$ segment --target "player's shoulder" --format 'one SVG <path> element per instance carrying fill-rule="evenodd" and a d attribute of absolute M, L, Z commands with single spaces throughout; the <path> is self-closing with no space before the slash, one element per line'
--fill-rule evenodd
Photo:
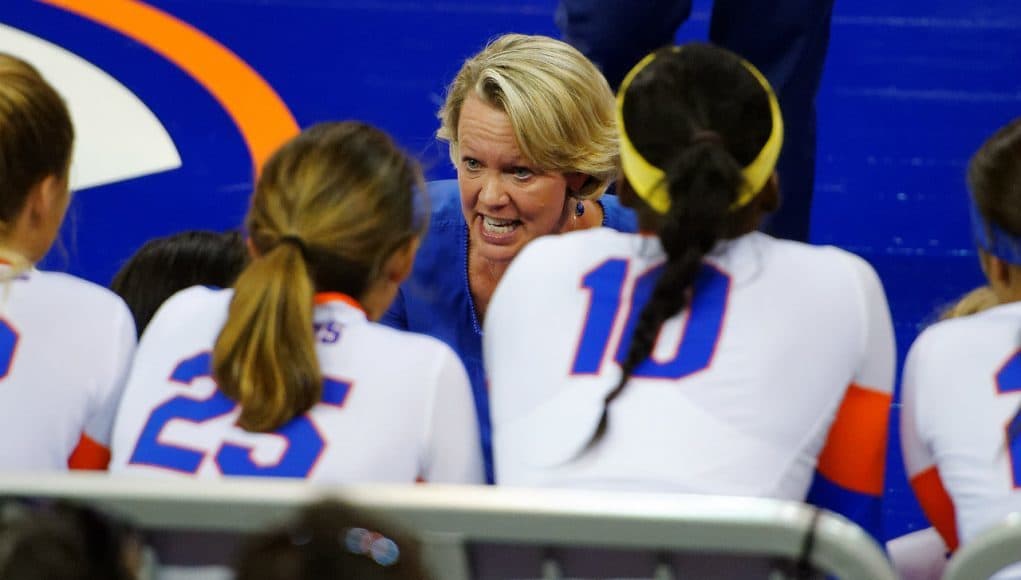
<path fill-rule="evenodd" d="M 58 295 L 62 297 L 61 301 L 71 304 L 80 309 L 85 304 L 92 308 L 103 307 L 114 309 L 127 309 L 122 299 L 110 290 L 96 283 L 65 273 L 33 270 L 26 275 L 33 289 L 33 293 L 42 293 Z"/>
<path fill-rule="evenodd" d="M 758 231 L 744 236 L 746 248 L 755 248 L 751 251 L 762 251 L 770 256 L 769 268 L 782 272 L 789 272 L 790 280 L 799 280 L 799 284 L 809 284 L 813 281 L 835 287 L 845 285 L 849 288 L 858 288 L 881 289 L 881 284 L 877 273 L 868 261 L 854 253 L 832 245 L 814 245 L 806 243 L 774 238 Z"/>
<path fill-rule="evenodd" d="M 189 329 L 201 325 L 219 326 L 225 318 L 234 290 L 202 286 L 194 286 L 179 291 L 166 300 L 157 310 L 145 331 L 146 336 L 158 332 L 171 332 L 179 328 Z"/>
<path fill-rule="evenodd" d="M 943 361 L 950 364 L 968 357 L 968 353 L 974 349 L 982 350 L 988 347 L 988 341 L 1000 335 L 1016 339 L 1017 332 L 1021 327 L 1021 303 L 1010 303 L 993 307 L 978 313 L 940 321 L 925 328 L 914 341 L 909 352 L 909 357 L 914 359 L 923 358 L 929 361 Z"/>
<path fill-rule="evenodd" d="M 519 263 L 534 265 L 545 265 L 551 268 L 560 268 L 566 262 L 580 265 L 604 254 L 615 254 L 629 255 L 634 252 L 636 244 L 643 237 L 636 234 L 605 228 L 594 228 L 559 234 L 542 236 L 532 241 L 524 247 L 512 263 L 512 267 Z"/>
<path fill-rule="evenodd" d="M 127 325 L 129 321 L 133 329 L 134 322 L 129 309 L 121 297 L 110 290 L 93 282 L 65 273 L 33 270 L 25 274 L 31 294 L 35 300 L 43 301 L 56 318 L 63 309 L 82 323 L 76 326 L 101 328 L 111 323 Z"/>
<path fill-rule="evenodd" d="M 365 330 L 372 338 L 377 347 L 385 346 L 388 353 L 398 353 L 406 359 L 411 358 L 429 360 L 450 357 L 458 358 L 456 354 L 452 348 L 444 342 L 432 336 L 390 327 L 376 322 L 370 322 L 365 325 Z"/>

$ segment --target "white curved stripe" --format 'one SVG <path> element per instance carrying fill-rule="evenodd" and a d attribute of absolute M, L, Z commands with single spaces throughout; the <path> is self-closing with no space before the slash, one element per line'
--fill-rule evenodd
<path fill-rule="evenodd" d="M 120 181 L 181 167 L 181 159 L 171 137 L 154 113 L 131 91 L 104 71 L 78 56 L 50 42 L 0 23 L 0 51 L 15 55 L 31 63 L 57 90 L 67 102 L 75 127 L 76 137 L 71 170 L 71 188 L 77 190 Z"/>

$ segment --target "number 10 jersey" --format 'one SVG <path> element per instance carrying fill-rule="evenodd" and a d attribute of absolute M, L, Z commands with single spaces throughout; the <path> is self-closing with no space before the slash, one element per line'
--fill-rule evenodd
<path fill-rule="evenodd" d="M 632 332 L 662 270 L 665 256 L 658 238 L 601 229 L 539 239 L 527 247 L 511 265 L 494 294 L 485 322 L 484 353 L 490 388 L 497 484 L 730 494 L 803 500 L 811 487 L 816 495 L 844 500 L 857 494 L 870 501 L 872 517 L 878 518 L 877 499 L 882 493 L 887 423 L 894 375 L 895 353 L 891 321 L 882 286 L 872 268 L 862 259 L 839 249 L 778 240 L 757 232 L 720 243 L 705 259 L 695 283 L 690 308 L 664 323 L 650 358 L 636 368 L 624 392 L 610 405 L 608 430 L 598 444 L 584 451 L 598 424 L 605 395 L 617 385 Z M 878 531 L 858 515 L 863 505 L 827 505 Z"/>

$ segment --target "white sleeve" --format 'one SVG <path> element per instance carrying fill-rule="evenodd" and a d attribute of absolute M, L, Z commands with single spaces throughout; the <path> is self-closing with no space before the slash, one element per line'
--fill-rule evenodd
<path fill-rule="evenodd" d="M 935 461 L 922 433 L 920 421 L 921 402 L 920 391 L 922 387 L 921 374 L 924 367 L 926 335 L 924 331 L 910 348 L 905 364 L 901 389 L 900 433 L 902 453 L 906 471 L 909 479 L 934 465 Z"/>
<path fill-rule="evenodd" d="M 881 282 L 872 267 L 864 260 L 855 255 L 854 262 L 862 298 L 862 318 L 865 326 L 862 349 L 862 358 L 854 377 L 854 383 L 860 387 L 892 395 L 895 377 L 896 355 L 896 347 L 892 321 L 890 312 Z"/>
<path fill-rule="evenodd" d="M 549 295 L 545 284 L 549 279 L 541 269 L 548 263 L 556 263 L 556 257 L 544 262 L 542 258 L 548 248 L 547 239 L 540 238 L 528 244 L 513 261 L 496 287 L 486 311 L 483 336 L 483 354 L 489 389 L 490 415 L 495 437 L 502 426 L 532 409 L 549 395 L 545 386 L 526 379 L 542 373 L 544 361 L 550 358 L 546 352 L 537 353 L 534 339 L 537 331 L 557 322 L 551 319 L 547 310 Z M 549 332 L 562 332 L 559 327 Z M 523 368 L 523 361 L 531 367 Z"/>
<path fill-rule="evenodd" d="M 435 381 L 434 396 L 426 418 L 425 453 L 422 459 L 421 475 L 427 482 L 446 483 L 483 484 L 485 479 L 480 438 L 471 388 L 467 374 L 460 360 L 454 352 L 444 344 L 440 353 L 440 365 Z"/>
<path fill-rule="evenodd" d="M 110 342 L 110 359 L 103 376 L 98 377 L 96 397 L 91 407 L 91 411 L 86 420 L 84 431 L 94 441 L 109 448 L 113 424 L 127 380 L 136 347 L 136 333 L 132 316 L 126 305 L 118 299 L 111 324 L 114 334 Z"/>

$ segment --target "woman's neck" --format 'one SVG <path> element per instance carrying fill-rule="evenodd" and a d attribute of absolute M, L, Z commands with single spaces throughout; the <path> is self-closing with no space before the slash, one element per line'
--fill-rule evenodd
<path fill-rule="evenodd" d="M 480 324 L 483 322 L 489 302 L 496 287 L 510 263 L 509 261 L 495 262 L 478 257 L 469 247 L 468 270 L 469 289 L 475 309 L 475 313 Z"/>

